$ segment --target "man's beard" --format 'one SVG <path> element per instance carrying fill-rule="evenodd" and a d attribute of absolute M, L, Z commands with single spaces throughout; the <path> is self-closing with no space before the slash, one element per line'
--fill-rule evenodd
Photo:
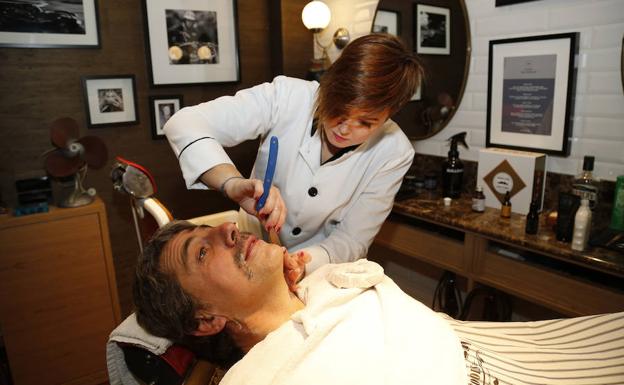
<path fill-rule="evenodd" d="M 247 240 L 251 234 L 249 233 L 245 233 L 241 232 L 236 242 L 236 248 L 234 256 L 234 261 L 236 265 L 240 268 L 249 281 L 253 278 L 253 272 L 247 264 L 245 260 L 245 253 L 244 246 Z"/>

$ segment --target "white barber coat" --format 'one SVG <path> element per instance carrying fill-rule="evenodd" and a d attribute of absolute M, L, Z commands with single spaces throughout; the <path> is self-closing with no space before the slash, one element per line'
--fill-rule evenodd
<path fill-rule="evenodd" d="M 179 161 L 188 188 L 207 188 L 198 179 L 204 172 L 219 164 L 233 164 L 223 149 L 260 136 L 261 142 L 251 177 L 263 180 L 268 158 L 270 136 L 279 138 L 279 151 L 273 184 L 279 188 L 288 210 L 287 217 L 279 235 L 282 243 L 291 253 L 301 249 L 310 253 L 312 260 L 306 267 L 308 273 L 323 264 L 352 261 L 366 256 L 368 248 L 392 208 L 394 197 L 413 160 L 414 148 L 395 122 L 390 120 L 365 142 L 338 158 L 321 165 L 321 145 L 320 130 L 312 131 L 314 102 L 319 83 L 278 76 L 273 81 L 237 92 L 235 96 L 226 96 L 191 107 L 183 108 L 168 121 L 164 128 L 167 137 Z M 253 217 L 243 213 L 248 219 Z"/>

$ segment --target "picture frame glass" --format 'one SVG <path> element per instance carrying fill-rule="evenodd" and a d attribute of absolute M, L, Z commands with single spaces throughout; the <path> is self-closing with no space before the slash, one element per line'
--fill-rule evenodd
<path fill-rule="evenodd" d="M 379 33 L 388 33 L 396 36 L 400 36 L 399 21 L 399 16 L 398 12 L 378 9 L 375 16 L 373 23 L 373 27 L 372 32 Z"/>
<path fill-rule="evenodd" d="M 7 1 L 0 5 L 0 46 L 35 48 L 80 47 L 99 47 L 99 42 L 97 8 L 97 0 L 72 1 L 50 0 L 44 2 L 37 0 L 22 0 L 20 1 Z"/>
<path fill-rule="evenodd" d="M 88 123 L 90 127 L 123 123 L 132 123 L 137 121 L 137 115 L 135 101 L 134 79 L 129 77 L 121 77 L 117 78 L 93 78 L 85 80 L 85 92 L 88 109 Z"/>
<path fill-rule="evenodd" d="M 451 51 L 450 42 L 451 16 L 449 8 L 440 7 L 421 4 L 416 4 L 415 26 L 416 34 L 415 38 L 416 52 L 420 54 L 449 55 Z"/>
<path fill-rule="evenodd" d="M 490 60 L 488 92 L 488 119 L 486 144 L 501 147 L 531 150 L 553 154 L 564 155 L 567 151 L 567 143 L 570 130 L 570 119 L 573 103 L 575 69 L 573 57 L 576 53 L 576 34 L 563 34 L 560 35 L 541 36 L 494 41 L 490 42 Z"/>
<path fill-rule="evenodd" d="M 235 1 L 231 0 L 220 0 L 207 2 L 202 0 L 144 0 L 147 28 L 148 48 L 151 70 L 151 80 L 153 85 L 195 84 L 217 82 L 234 82 L 239 80 L 239 61 Z"/>
<path fill-rule="evenodd" d="M 181 109 L 182 104 L 182 100 L 181 96 L 174 96 L 170 97 L 151 97 L 151 104 L 150 109 L 152 113 L 152 131 L 154 139 L 164 139 L 165 135 L 163 129 L 165 124 L 171 116 Z"/>

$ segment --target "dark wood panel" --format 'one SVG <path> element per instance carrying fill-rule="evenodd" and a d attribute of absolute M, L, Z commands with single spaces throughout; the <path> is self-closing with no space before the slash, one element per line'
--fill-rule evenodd
<path fill-rule="evenodd" d="M 89 171 L 85 185 L 95 187 L 106 204 L 109 219 L 110 231 L 123 315 L 131 310 L 129 291 L 135 259 L 138 252 L 127 199 L 112 191 L 109 175 L 114 156 L 120 155 L 143 164 L 152 171 L 159 186 L 159 198 L 170 207 L 176 217 L 185 218 L 233 208 L 233 204 L 214 192 L 186 190 L 178 164 L 166 141 L 155 141 L 151 139 L 148 99 L 149 95 L 182 94 L 186 105 L 195 104 L 237 91 L 271 79 L 268 3 L 251 0 L 237 1 L 241 79 L 240 83 L 154 88 L 149 85 L 141 0 L 99 0 L 99 14 L 101 49 L 50 49 L 0 48 L 0 161 L 0 184 L 3 200 L 15 203 L 14 180 L 44 174 L 42 153 L 51 147 L 48 132 L 50 123 L 60 116 L 70 116 L 80 122 L 80 135 L 95 135 L 103 139 L 109 150 L 109 161 L 102 169 Z M 87 130 L 80 77 L 86 75 L 99 75 L 103 74 L 134 74 L 136 78 L 138 111 L 140 123 L 134 125 Z M 229 151 L 243 173 L 250 173 L 257 143 L 249 142 Z"/>

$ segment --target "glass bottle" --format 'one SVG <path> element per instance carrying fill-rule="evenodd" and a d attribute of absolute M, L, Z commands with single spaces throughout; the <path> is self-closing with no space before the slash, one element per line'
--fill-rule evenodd
<path fill-rule="evenodd" d="M 483 192 L 483 188 L 479 185 L 476 189 L 472 199 L 472 210 L 476 212 L 484 212 L 485 210 L 485 196 Z"/>
<path fill-rule="evenodd" d="M 511 217 L 511 213 L 512 205 L 510 199 L 510 193 L 508 190 L 505 195 L 503 203 L 501 209 L 501 217 L 505 218 L 509 218 Z"/>
<path fill-rule="evenodd" d="M 536 201 L 532 201 L 530 205 L 530 209 L 526 217 L 525 232 L 526 234 L 530 234 L 532 235 L 537 234 L 539 225 L 539 219 L 538 206 Z"/>
<path fill-rule="evenodd" d="M 599 191 L 598 182 L 592 175 L 594 167 L 594 156 L 585 156 L 583 163 L 583 171 L 574 180 L 572 186 L 572 193 L 581 199 L 588 199 L 590 209 L 594 210 L 598 202 Z"/>

